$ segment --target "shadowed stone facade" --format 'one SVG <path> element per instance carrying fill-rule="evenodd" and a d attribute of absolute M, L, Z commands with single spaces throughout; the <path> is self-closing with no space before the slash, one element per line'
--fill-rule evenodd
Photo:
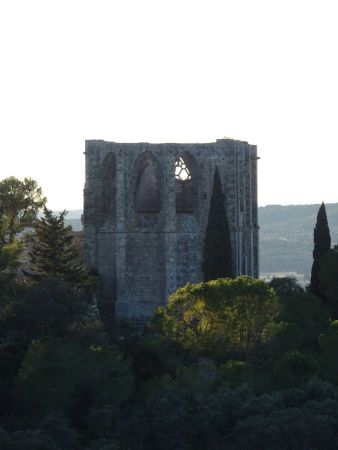
<path fill-rule="evenodd" d="M 157 305 L 164 304 L 171 293 L 188 282 L 197 282 L 203 279 L 201 268 L 204 235 L 207 223 L 215 166 L 219 168 L 225 199 L 231 237 L 233 266 L 234 273 L 238 275 L 245 274 L 258 277 L 257 171 L 257 148 L 247 143 L 229 139 L 220 139 L 213 143 L 199 144 L 181 144 L 119 143 L 96 140 L 86 141 L 86 179 L 84 193 L 84 213 L 85 257 L 88 265 L 97 269 L 101 280 L 101 300 L 104 304 L 113 306 L 117 317 L 141 319 L 152 315 Z"/>

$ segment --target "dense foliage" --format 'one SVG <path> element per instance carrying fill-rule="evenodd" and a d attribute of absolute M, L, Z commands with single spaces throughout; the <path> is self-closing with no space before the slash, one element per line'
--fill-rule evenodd
<path fill-rule="evenodd" d="M 320 286 L 326 302 L 331 311 L 331 315 L 333 320 L 337 320 L 338 318 L 338 251 L 338 246 L 335 246 L 335 248 L 331 249 L 322 256 L 320 260 L 318 274 L 318 278 Z"/>
<path fill-rule="evenodd" d="M 248 277 L 224 278 L 188 285 L 177 290 L 170 298 L 167 306 L 159 309 L 143 331 L 134 329 L 128 324 L 109 324 L 103 311 L 94 316 L 87 313 L 93 299 L 89 286 L 79 283 L 76 277 L 68 277 L 79 262 L 67 257 L 71 245 L 63 223 L 63 215 L 45 214 L 36 227 L 32 254 L 36 257 L 32 272 L 44 276 L 23 278 L 18 270 L 20 252 L 24 243 L 18 236 L 0 247 L 0 448 L 4 450 L 206 450 L 254 450 L 337 449 L 338 443 L 338 325 L 333 312 L 337 310 L 337 252 L 332 250 L 323 255 L 319 269 L 319 278 L 328 300 L 325 304 L 317 296 L 303 289 L 292 278 L 274 279 L 270 284 Z M 53 247 L 60 233 L 58 248 Z"/>
<path fill-rule="evenodd" d="M 1 376 L 0 383 L 1 409 L 0 449 L 138 449 L 145 450 L 198 449 L 292 449 L 296 448 L 335 449 L 338 443 L 338 398 L 336 356 L 338 345 L 338 322 L 330 322 L 328 309 L 317 298 L 306 292 L 291 279 L 275 279 L 271 286 L 249 277 L 221 279 L 184 287 L 171 296 L 168 306 L 159 310 L 142 335 L 117 328 L 115 336 L 108 335 L 100 321 L 86 319 L 86 300 L 79 297 L 80 291 L 67 287 L 62 280 L 46 279 L 32 286 L 22 286 L 2 303 L 1 328 L 6 336 L 0 351 Z M 66 305 L 74 308 L 73 315 Z"/>
<path fill-rule="evenodd" d="M 30 259 L 30 266 L 29 270 L 25 271 L 25 275 L 33 280 L 38 281 L 50 277 L 57 277 L 78 287 L 90 286 L 94 282 L 80 261 L 78 248 L 73 243 L 73 237 L 70 226 L 65 226 L 64 220 L 66 211 L 55 214 L 44 206 L 44 216 L 35 223 L 34 233 L 30 236 L 31 249 L 29 253 Z"/>
<path fill-rule="evenodd" d="M 13 242 L 17 234 L 24 230 L 25 227 L 33 225 L 36 219 L 38 211 L 43 207 L 46 202 L 46 198 L 42 196 L 42 191 L 35 180 L 26 177 L 23 181 L 14 177 L 10 177 L 0 181 L 0 243 Z"/>
<path fill-rule="evenodd" d="M 199 353 L 205 357 L 215 357 L 220 353 L 223 359 L 226 354 L 235 354 L 239 357 L 245 357 L 258 345 L 268 339 L 269 333 L 269 328 L 278 314 L 278 306 L 275 293 L 262 281 L 243 276 L 235 279 L 221 279 L 213 280 L 207 283 L 191 284 L 177 290 L 169 299 L 167 307 L 159 309 L 153 321 L 167 337 L 188 349 Z"/>

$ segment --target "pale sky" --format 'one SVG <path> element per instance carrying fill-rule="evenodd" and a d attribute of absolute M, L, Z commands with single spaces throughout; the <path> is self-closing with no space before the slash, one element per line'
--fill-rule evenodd
<path fill-rule="evenodd" d="M 261 158 L 259 162 L 259 204 L 298 204 L 326 202 L 338 202 L 338 146 L 336 135 L 338 112 L 338 1 L 318 0 L 203 0 L 0 0 L 0 145 L 1 150 L 0 179 L 12 175 L 19 178 L 30 176 L 38 181 L 49 201 L 48 206 L 55 209 L 81 208 L 84 179 L 84 139 L 101 139 L 125 142 L 210 142 L 225 136 L 256 144 Z"/>

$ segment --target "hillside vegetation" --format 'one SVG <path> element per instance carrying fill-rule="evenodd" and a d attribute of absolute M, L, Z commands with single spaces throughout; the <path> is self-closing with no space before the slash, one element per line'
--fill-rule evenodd
<path fill-rule="evenodd" d="M 313 232 L 316 216 L 318 211 L 319 205 L 291 205 L 287 206 L 273 205 L 259 208 L 260 240 L 260 269 L 261 273 L 268 272 L 297 272 L 305 275 L 308 280 L 311 271 L 313 244 Z M 332 244 L 338 243 L 338 203 L 325 205 L 330 226 Z"/>
<path fill-rule="evenodd" d="M 315 226 L 314 259 L 310 290 L 305 290 L 292 278 L 275 278 L 269 282 L 245 276 L 217 279 L 183 286 L 171 295 L 166 304 L 158 308 L 143 329 L 130 320 L 118 320 L 105 308 L 100 293 L 100 278 L 95 270 L 87 270 L 82 264 L 74 234 L 64 223 L 65 212 L 55 213 L 44 207 L 42 216 L 37 217 L 38 210 L 46 201 L 34 180 L 17 181 L 14 177 L 3 181 L 0 214 L 0 450 L 13 450 L 294 450 L 298 449 L 333 450 L 338 449 L 338 245 L 332 249 L 324 203 L 320 208 L 311 228 Z M 26 270 L 19 276 L 20 261 L 24 250 L 28 257 Z"/>

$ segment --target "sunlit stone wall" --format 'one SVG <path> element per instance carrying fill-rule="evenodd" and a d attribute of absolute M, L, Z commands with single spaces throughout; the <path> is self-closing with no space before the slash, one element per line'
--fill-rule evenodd
<path fill-rule="evenodd" d="M 85 255 L 88 266 L 97 268 L 101 281 L 101 301 L 107 306 L 115 309 L 116 316 L 120 318 L 143 319 L 152 315 L 157 305 L 165 304 L 169 295 L 179 287 L 189 282 L 202 281 L 201 267 L 204 235 L 207 221 L 215 167 L 218 166 L 222 182 L 231 236 L 234 273 L 258 276 L 257 172 L 257 147 L 241 141 L 226 139 L 220 139 L 213 143 L 199 144 L 179 144 L 119 143 L 96 140 L 86 141 L 86 179 L 84 193 L 84 213 Z"/>

